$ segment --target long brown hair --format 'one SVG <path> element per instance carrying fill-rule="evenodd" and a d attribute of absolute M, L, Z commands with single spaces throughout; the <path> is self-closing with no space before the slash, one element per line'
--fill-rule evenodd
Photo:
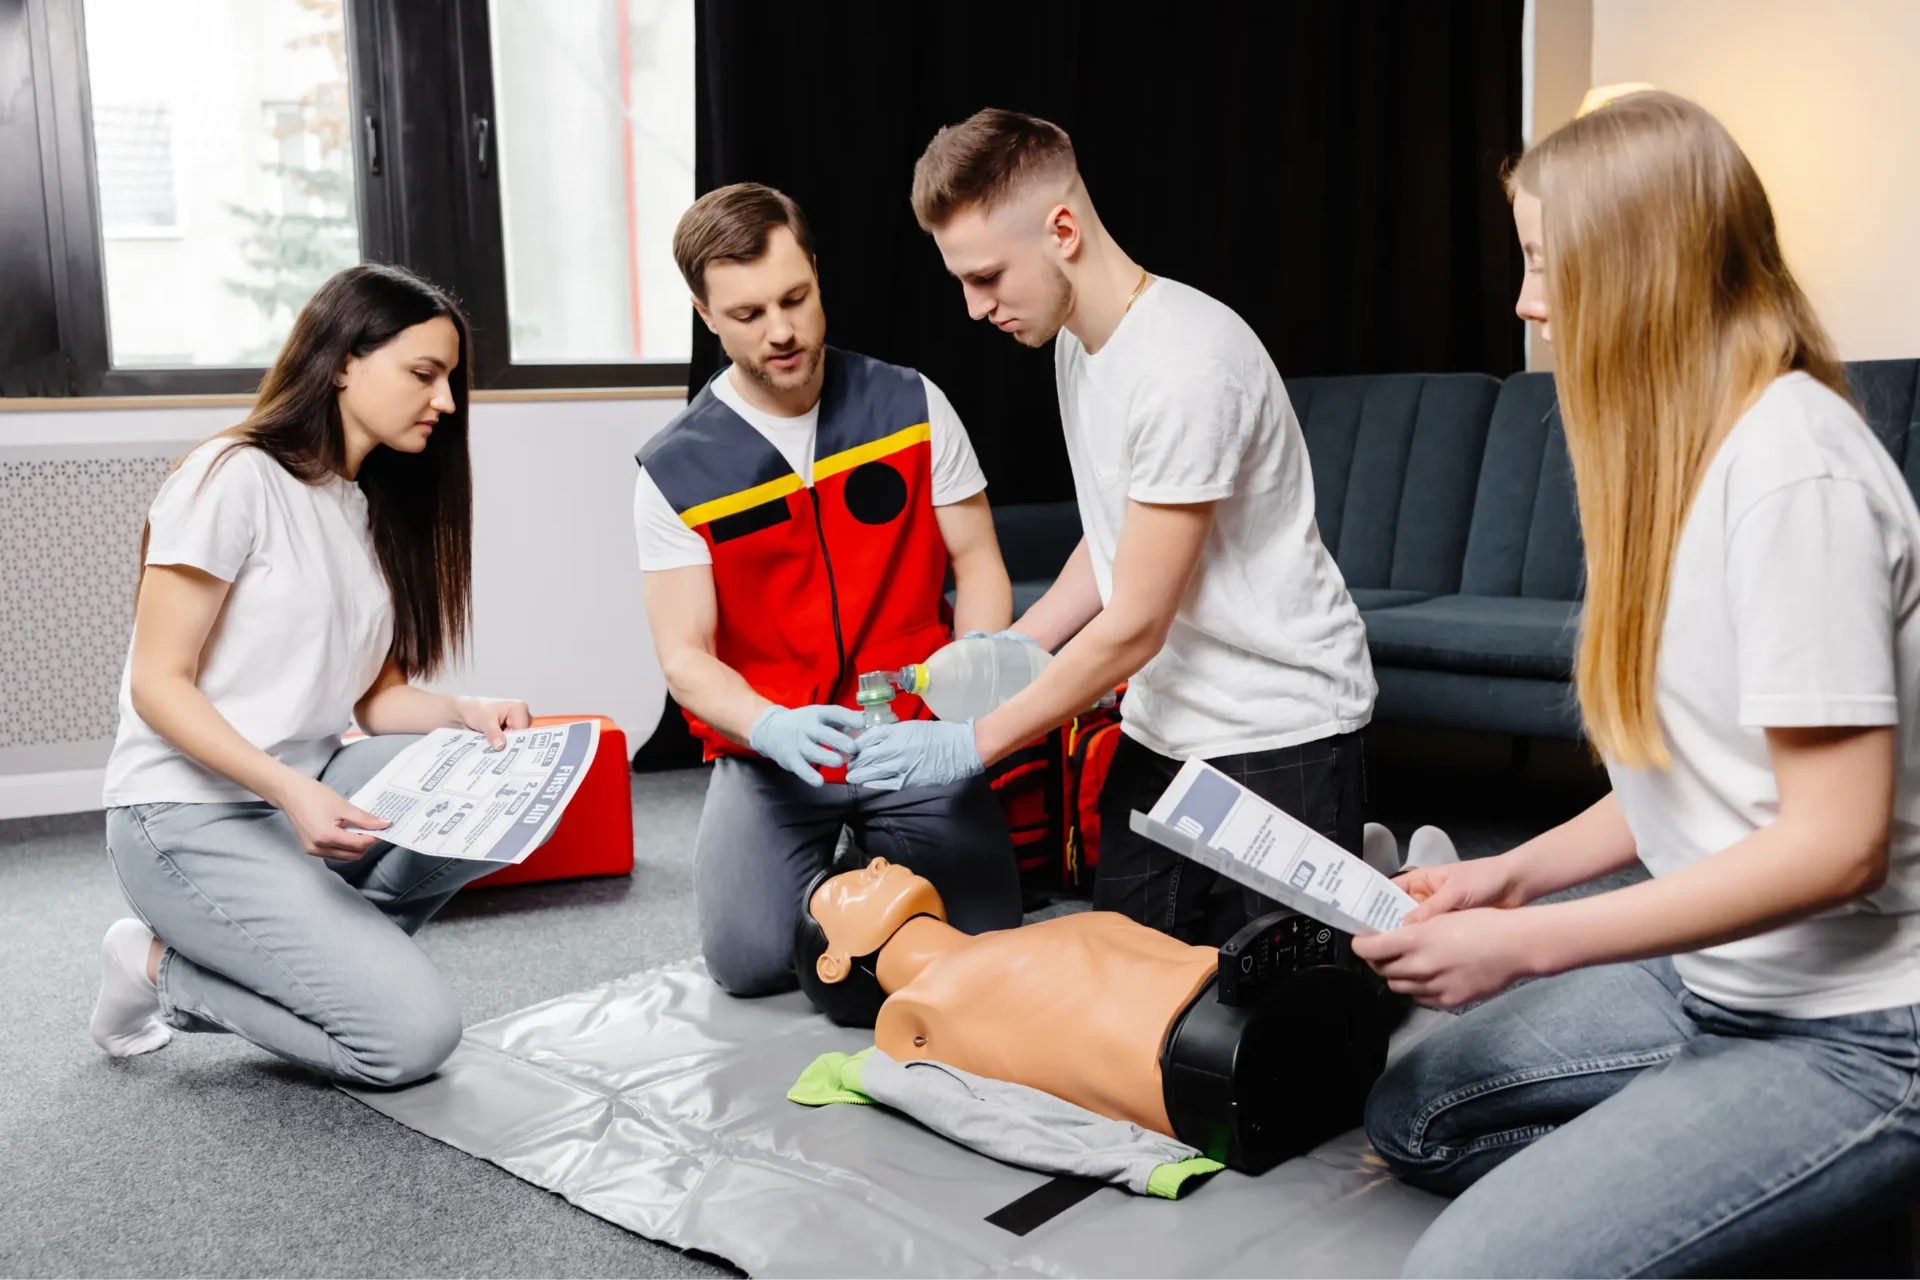
<path fill-rule="evenodd" d="M 1844 397 L 1850 394 L 1834 346 L 1785 263 L 1765 189 L 1741 149 L 1718 120 L 1693 102 L 1660 91 L 1628 95 L 1569 123 L 1534 145 L 1512 170 L 1508 185 L 1537 197 L 1542 205 L 1547 294 L 1556 347 L 1556 386 L 1575 476 L 1588 579 L 1575 678 L 1587 734 L 1603 755 L 1630 767 L 1670 765 L 1655 702 L 1657 663 L 1669 596 L 1673 558 L 1690 505 L 1710 460 L 1734 424 L 1777 376 L 1803 370 Z"/>
<path fill-rule="evenodd" d="M 238 448 L 256 447 L 304 483 L 317 484 L 346 471 L 346 443 L 335 380 L 350 356 L 367 356 L 413 326 L 444 316 L 456 327 L 459 343 L 458 364 L 449 378 L 455 409 L 439 418 L 427 447 L 416 455 L 378 446 L 364 459 L 355 478 L 367 501 L 372 540 L 393 602 L 394 630 L 391 655 L 408 678 L 428 677 L 440 669 L 465 640 L 470 622 L 472 497 L 468 431 L 470 348 L 468 324 L 455 302 L 442 290 L 396 266 L 367 264 L 340 271 L 319 288 L 299 314 L 246 419 L 221 435 L 232 439 L 208 471 L 208 476 Z M 143 572 L 148 534 L 142 530 Z"/>

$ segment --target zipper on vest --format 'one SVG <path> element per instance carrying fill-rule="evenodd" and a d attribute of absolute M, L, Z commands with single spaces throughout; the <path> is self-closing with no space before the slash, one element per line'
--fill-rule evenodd
<path fill-rule="evenodd" d="M 827 573 L 832 617 L 838 664 L 835 684 L 826 697 L 829 703 L 837 703 L 839 690 L 846 679 L 847 657 L 837 596 L 837 589 L 817 497 L 817 491 L 809 485 L 807 492 Z"/>

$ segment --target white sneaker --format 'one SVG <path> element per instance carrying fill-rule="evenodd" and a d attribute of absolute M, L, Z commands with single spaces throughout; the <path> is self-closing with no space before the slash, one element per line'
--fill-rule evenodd
<path fill-rule="evenodd" d="M 1459 855 L 1451 839 L 1444 831 L 1432 826 L 1423 826 L 1415 831 L 1410 839 L 1405 866 L 1407 870 L 1419 867 L 1432 867 L 1461 861 Z"/>
<path fill-rule="evenodd" d="M 1392 877 L 1401 872 L 1397 839 L 1386 826 L 1376 823 L 1367 823 L 1364 828 L 1362 858 L 1368 865 L 1385 876 Z"/>

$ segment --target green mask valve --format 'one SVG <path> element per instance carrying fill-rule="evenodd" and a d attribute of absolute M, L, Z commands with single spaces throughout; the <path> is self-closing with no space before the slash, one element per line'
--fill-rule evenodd
<path fill-rule="evenodd" d="M 896 692 L 894 679 L 895 673 L 877 671 L 860 674 L 856 698 L 865 713 L 864 728 L 899 722 L 891 704 Z"/>

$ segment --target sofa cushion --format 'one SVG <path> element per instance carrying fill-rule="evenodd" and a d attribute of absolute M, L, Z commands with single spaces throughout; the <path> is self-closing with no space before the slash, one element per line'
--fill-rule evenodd
<path fill-rule="evenodd" d="M 998 544 L 1010 577 L 1016 583 L 1038 581 L 1049 583 L 1059 574 L 1080 540 L 1082 532 L 1077 505 L 1073 500 L 1050 503 L 1013 504 L 991 507 Z"/>
<path fill-rule="evenodd" d="M 1316 517 L 1320 534 L 1350 587 L 1408 590 L 1431 596 L 1456 591 L 1471 517 L 1473 492 L 1499 383 L 1483 374 L 1294 378 L 1286 386 L 1307 443 L 1313 474 Z"/>
<path fill-rule="evenodd" d="M 1911 491 L 1920 498 L 1920 449 L 1913 448 L 1913 437 L 1920 428 L 1920 360 L 1910 359 L 1850 362 L 1846 367 L 1851 390 L 1867 422 L 1901 468 Z"/>
<path fill-rule="evenodd" d="M 1503 384 L 1495 408 L 1473 502 L 1473 513 L 1459 590 L 1462 594 L 1576 600 L 1582 596 L 1583 554 L 1572 471 L 1551 374 L 1516 374 Z"/>
<path fill-rule="evenodd" d="M 1571 678 L 1577 635 L 1577 603 L 1529 597 L 1454 595 L 1363 613 L 1370 651 L 1375 666 L 1403 666 L 1473 674 L 1519 676 L 1565 681 Z"/>
<path fill-rule="evenodd" d="M 1042 597 L 1053 584 L 1054 579 L 1046 579 L 1016 580 L 1011 583 L 1013 601 L 1012 616 L 1016 621 Z"/>
<path fill-rule="evenodd" d="M 1388 608 L 1415 603 L 1431 598 L 1430 593 L 1389 588 L 1350 587 L 1349 592 L 1357 607 L 1363 611 Z"/>
<path fill-rule="evenodd" d="M 1380 666 L 1375 668 L 1378 687 L 1374 716 L 1376 722 L 1418 725 L 1571 740 L 1582 738 L 1582 724 L 1573 686 L 1565 681 L 1509 676 L 1492 676 L 1404 667 Z"/>

